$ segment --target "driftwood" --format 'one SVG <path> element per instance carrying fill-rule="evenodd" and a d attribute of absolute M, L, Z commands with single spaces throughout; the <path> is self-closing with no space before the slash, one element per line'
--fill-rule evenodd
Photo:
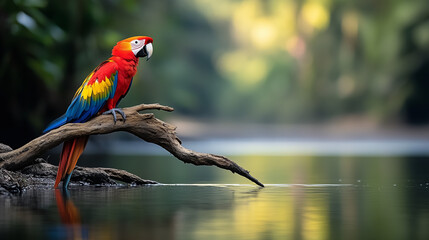
<path fill-rule="evenodd" d="M 151 113 L 141 114 L 139 111 L 151 109 L 155 109 L 167 111 L 173 111 L 173 108 L 157 104 L 143 104 L 131 107 L 122 109 L 126 115 L 126 122 L 120 116 L 115 125 L 111 115 L 100 115 L 85 123 L 70 123 L 49 132 L 31 141 L 25 145 L 17 149 L 8 152 L 0 153 L 0 168 L 13 171 L 20 170 L 27 166 L 34 164 L 34 160 L 43 153 L 67 140 L 80 136 L 88 135 L 105 134 L 117 131 L 126 131 L 131 133 L 146 141 L 159 145 L 180 160 L 186 163 L 190 163 L 196 165 L 212 165 L 229 170 L 242 176 L 263 187 L 263 184 L 250 175 L 248 171 L 244 169 L 234 162 L 225 157 L 212 154 L 200 153 L 184 148 L 181 144 L 180 139 L 176 136 L 175 127 L 158 119 Z"/>
<path fill-rule="evenodd" d="M 28 166 L 19 171 L 10 171 L 0 168 L 0 195 L 20 194 L 26 189 L 30 187 L 45 188 L 52 188 L 58 168 L 58 167 L 50 164 L 40 158 L 36 159 L 36 163 Z M 149 180 L 145 180 L 133 174 L 127 172 L 123 170 L 107 168 L 86 168 L 77 166 L 74 171 L 72 177 L 72 184 L 106 186 L 120 186 L 123 184 L 116 182 L 119 181 L 128 184 L 134 185 L 157 184 L 157 182 Z"/>
<path fill-rule="evenodd" d="M 111 185 L 117 185 L 114 180 L 120 181 L 129 184 L 141 185 L 148 184 L 157 184 L 157 182 L 149 180 L 144 180 L 137 176 L 126 171 L 117 169 L 109 168 L 103 168 L 101 167 L 91 168 L 76 166 L 73 172 L 72 181 L 76 182 L 80 182 L 84 184 Z M 51 178 L 53 182 L 55 178 L 57 173 L 58 167 L 48 163 L 42 159 L 36 159 L 37 163 L 31 165 L 26 167 L 20 171 L 21 173 L 32 176 L 36 178 L 44 177 Z"/>

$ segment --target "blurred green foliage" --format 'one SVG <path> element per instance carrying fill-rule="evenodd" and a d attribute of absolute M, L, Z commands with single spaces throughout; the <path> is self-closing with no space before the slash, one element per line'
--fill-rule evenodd
<path fill-rule="evenodd" d="M 126 106 L 143 102 L 158 102 L 176 108 L 176 114 L 209 119 L 274 123 L 321 122 L 348 116 L 361 116 L 381 122 L 424 124 L 429 121 L 429 106 L 425 92 L 429 87 L 429 8 L 426 1 L 385 0 L 381 1 L 299 0 L 273 1 L 259 0 L 222 0 L 148 1 L 126 0 L 95 1 L 83 0 L 54 1 L 42 0 L 12 0 L 0 2 L 0 87 L 0 99 L 3 105 L 0 141 L 17 146 L 40 134 L 46 125 L 65 111 L 75 91 L 88 73 L 110 55 L 111 49 L 116 42 L 129 36 L 146 35 L 154 37 L 154 57 L 148 62 L 142 61 L 130 92 L 121 105 Z"/>

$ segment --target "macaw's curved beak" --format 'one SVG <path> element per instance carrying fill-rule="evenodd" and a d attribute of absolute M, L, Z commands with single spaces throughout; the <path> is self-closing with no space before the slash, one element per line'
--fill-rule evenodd
<path fill-rule="evenodd" d="M 153 52 L 153 48 L 152 43 L 149 43 L 147 44 L 138 52 L 136 56 L 139 57 L 147 57 L 147 59 L 148 61 L 151 57 Z"/>

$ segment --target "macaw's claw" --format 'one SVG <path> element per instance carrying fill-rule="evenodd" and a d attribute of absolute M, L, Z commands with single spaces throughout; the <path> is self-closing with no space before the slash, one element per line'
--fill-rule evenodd
<path fill-rule="evenodd" d="M 126 115 L 125 114 L 121 109 L 117 108 L 113 108 L 109 110 L 102 113 L 102 115 L 112 114 L 114 119 L 114 123 L 116 124 L 117 119 L 116 115 L 116 111 L 117 112 L 122 116 L 124 123 L 126 119 Z"/>

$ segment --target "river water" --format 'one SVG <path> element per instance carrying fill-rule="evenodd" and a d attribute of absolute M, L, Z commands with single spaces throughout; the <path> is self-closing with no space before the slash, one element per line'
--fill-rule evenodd
<path fill-rule="evenodd" d="M 429 157 L 351 156 L 344 157 L 332 156 L 275 156 L 239 155 L 230 157 L 267 186 L 262 189 L 238 175 L 214 167 L 194 166 L 183 163 L 170 156 L 128 156 L 110 155 L 105 156 L 86 154 L 78 164 L 83 165 L 122 168 L 145 178 L 161 182 L 163 184 L 139 187 L 128 186 L 118 187 L 94 187 L 74 185 L 66 192 L 50 188 L 30 189 L 21 195 L 10 197 L 0 196 L 0 239 L 429 239 Z"/>

